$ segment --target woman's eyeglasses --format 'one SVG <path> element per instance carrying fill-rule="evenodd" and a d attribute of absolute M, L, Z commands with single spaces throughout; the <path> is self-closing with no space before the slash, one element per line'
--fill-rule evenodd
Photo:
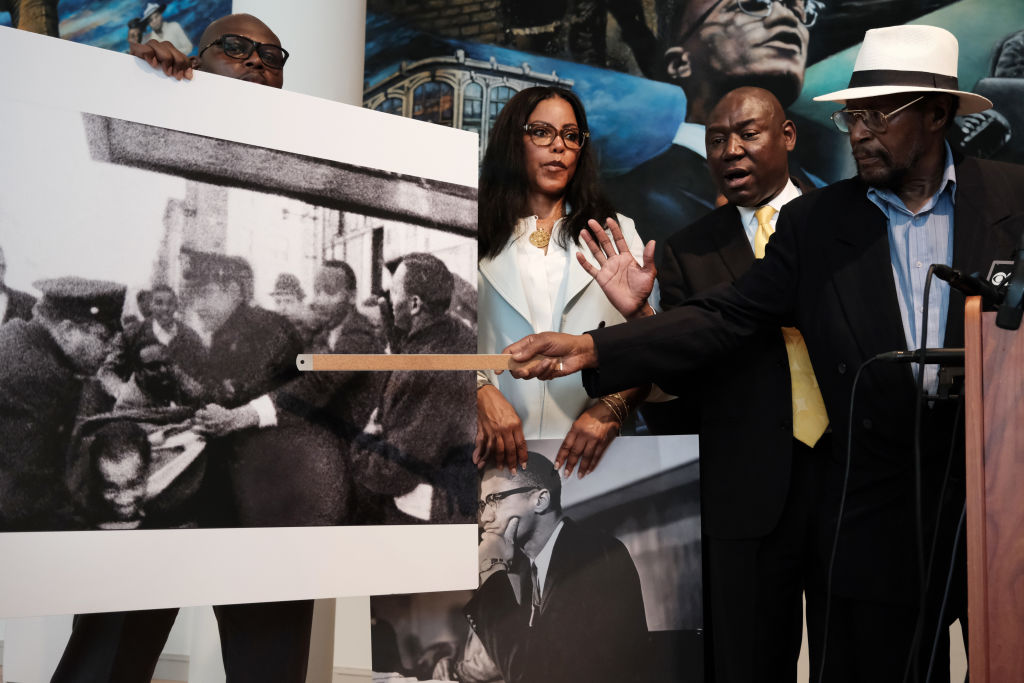
<path fill-rule="evenodd" d="M 589 134 L 576 128 L 565 128 L 560 131 L 549 124 L 543 123 L 527 123 L 523 128 L 531 142 L 537 146 L 546 147 L 551 145 L 556 137 L 561 137 L 566 148 L 573 150 L 578 150 L 582 148 Z"/>

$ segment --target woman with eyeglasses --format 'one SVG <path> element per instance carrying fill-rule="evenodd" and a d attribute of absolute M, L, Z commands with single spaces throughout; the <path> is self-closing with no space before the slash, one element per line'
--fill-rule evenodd
<path fill-rule="evenodd" d="M 550 330 L 579 333 L 624 321 L 575 257 L 582 230 L 601 230 L 604 223 L 617 219 L 632 254 L 640 260 L 644 247 L 630 219 L 616 214 L 599 186 L 594 153 L 583 105 L 573 92 L 553 87 L 532 87 L 514 95 L 497 117 L 483 160 L 479 190 L 479 352 L 495 353 L 530 333 Z M 642 394 L 634 390 L 590 400 L 577 378 L 523 381 L 481 372 L 478 377 L 478 434 L 474 460 L 481 466 L 489 456 L 500 466 L 511 467 L 526 460 L 526 439 L 563 438 L 555 467 L 565 466 L 565 477 L 575 470 L 580 477 L 593 470 Z"/>

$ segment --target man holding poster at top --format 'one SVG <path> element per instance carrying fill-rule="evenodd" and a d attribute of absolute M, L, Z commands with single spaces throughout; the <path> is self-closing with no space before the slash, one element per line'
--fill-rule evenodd
<path fill-rule="evenodd" d="M 225 670 L 229 682 L 303 683 L 306 673 L 313 606 L 312 599 L 287 602 L 228 605 L 216 607 Z M 65 651 L 51 683 L 72 683 L 120 681 L 150 681 L 177 612 L 177 608 L 78 615 Z M 194 69 L 281 88 L 283 83 L 283 68 L 288 55 L 277 36 L 258 18 L 244 14 L 233 14 L 213 21 L 203 33 L 197 57 L 188 58 L 171 43 L 153 40 L 131 46 L 131 53 L 175 78 L 191 78 Z M 230 296 L 222 292 L 242 290 L 236 276 L 217 279 L 222 290 L 214 298 L 220 300 Z M 215 256 L 209 272 L 227 271 L 226 264 L 239 271 L 238 263 Z M 262 329 L 248 341 L 257 345 L 274 330 Z M 297 345 L 290 353 L 289 365 L 298 349 Z M 240 329 L 232 329 L 225 331 L 244 335 Z M 235 308 L 247 306 L 236 301 Z"/>

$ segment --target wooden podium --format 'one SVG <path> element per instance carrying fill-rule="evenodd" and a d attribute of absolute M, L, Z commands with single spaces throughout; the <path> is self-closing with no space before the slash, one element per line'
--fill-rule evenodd
<path fill-rule="evenodd" d="M 965 310 L 966 383 L 966 476 L 970 679 L 974 683 L 1001 683 L 1022 680 L 1024 669 L 1024 330 L 1008 331 L 995 326 L 995 313 L 982 313 L 980 297 L 969 297 Z"/>

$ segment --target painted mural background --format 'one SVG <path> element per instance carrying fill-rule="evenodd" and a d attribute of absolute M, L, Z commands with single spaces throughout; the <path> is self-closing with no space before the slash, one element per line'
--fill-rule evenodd
<path fill-rule="evenodd" d="M 486 146 L 488 128 L 503 105 L 517 90 L 536 84 L 556 84 L 573 89 L 585 103 L 606 186 L 621 212 L 634 218 L 642 237 L 663 239 L 712 208 L 716 193 L 707 176 L 703 155 L 702 114 L 723 91 L 742 85 L 761 85 L 776 93 L 797 125 L 799 135 L 793 168 L 819 186 L 853 174 L 847 142 L 827 119 L 836 104 L 811 102 L 813 96 L 846 87 L 863 31 L 885 25 L 920 22 L 945 27 L 959 37 L 959 87 L 983 93 L 996 103 L 995 111 L 963 121 L 950 133 L 953 146 L 968 154 L 1013 161 L 1024 161 L 1024 4 L 1016 0 L 776 0 L 630 0 L 530 2 L 453 0 L 441 4 L 406 0 L 368 0 L 364 106 L 476 131 Z M 680 76 L 672 57 L 684 50 L 689 76 Z"/>
<path fill-rule="evenodd" d="M 533 85 L 556 85 L 573 90 L 584 102 L 605 185 L 618 211 L 633 218 L 642 237 L 661 241 L 713 209 L 718 194 L 709 176 L 703 148 L 705 115 L 722 94 L 742 85 L 766 87 L 777 95 L 798 128 L 797 148 L 791 158 L 791 172 L 820 187 L 855 173 L 847 140 L 828 119 L 838 104 L 812 102 L 813 96 L 846 88 L 864 31 L 883 26 L 920 22 L 949 29 L 959 40 L 959 88 L 984 94 L 996 104 L 992 111 L 958 119 L 949 141 L 959 153 L 1016 162 L 1024 161 L 1024 3 L 1016 0 L 455 0 L 416 2 L 412 0 L 367 0 L 364 107 L 479 133 L 481 157 L 497 114 L 514 93 Z M 389 655 L 375 632 L 375 670 L 403 670 L 429 677 L 434 649 L 430 644 L 450 647 L 456 659 L 472 659 L 469 648 L 443 626 L 468 597 L 461 594 L 448 600 L 441 594 L 373 599 L 375 617 L 397 629 L 400 645 Z M 697 554 L 651 584 L 668 603 L 702 590 Z M 652 672 L 668 680 L 701 680 L 700 645 L 673 661 L 651 661 Z M 701 613 L 689 604 L 683 618 L 650 625 L 651 635 L 702 639 Z M 692 550 L 700 547 L 699 528 L 686 540 Z M 653 516 L 638 525 L 642 529 L 659 527 Z"/>
<path fill-rule="evenodd" d="M 144 0 L 108 0 L 104 3 L 87 0 L 33 0 L 0 0 L 0 26 L 13 26 L 12 9 L 24 16 L 34 13 L 55 11 L 57 15 L 57 36 L 71 41 L 127 53 L 128 22 L 142 16 L 148 3 Z M 216 18 L 231 13 L 231 0 L 177 0 L 165 3 L 164 21 L 179 23 L 193 45 L 197 44 L 200 36 L 205 27 Z M 142 35 L 143 42 L 151 37 L 151 31 L 147 29 Z"/>

